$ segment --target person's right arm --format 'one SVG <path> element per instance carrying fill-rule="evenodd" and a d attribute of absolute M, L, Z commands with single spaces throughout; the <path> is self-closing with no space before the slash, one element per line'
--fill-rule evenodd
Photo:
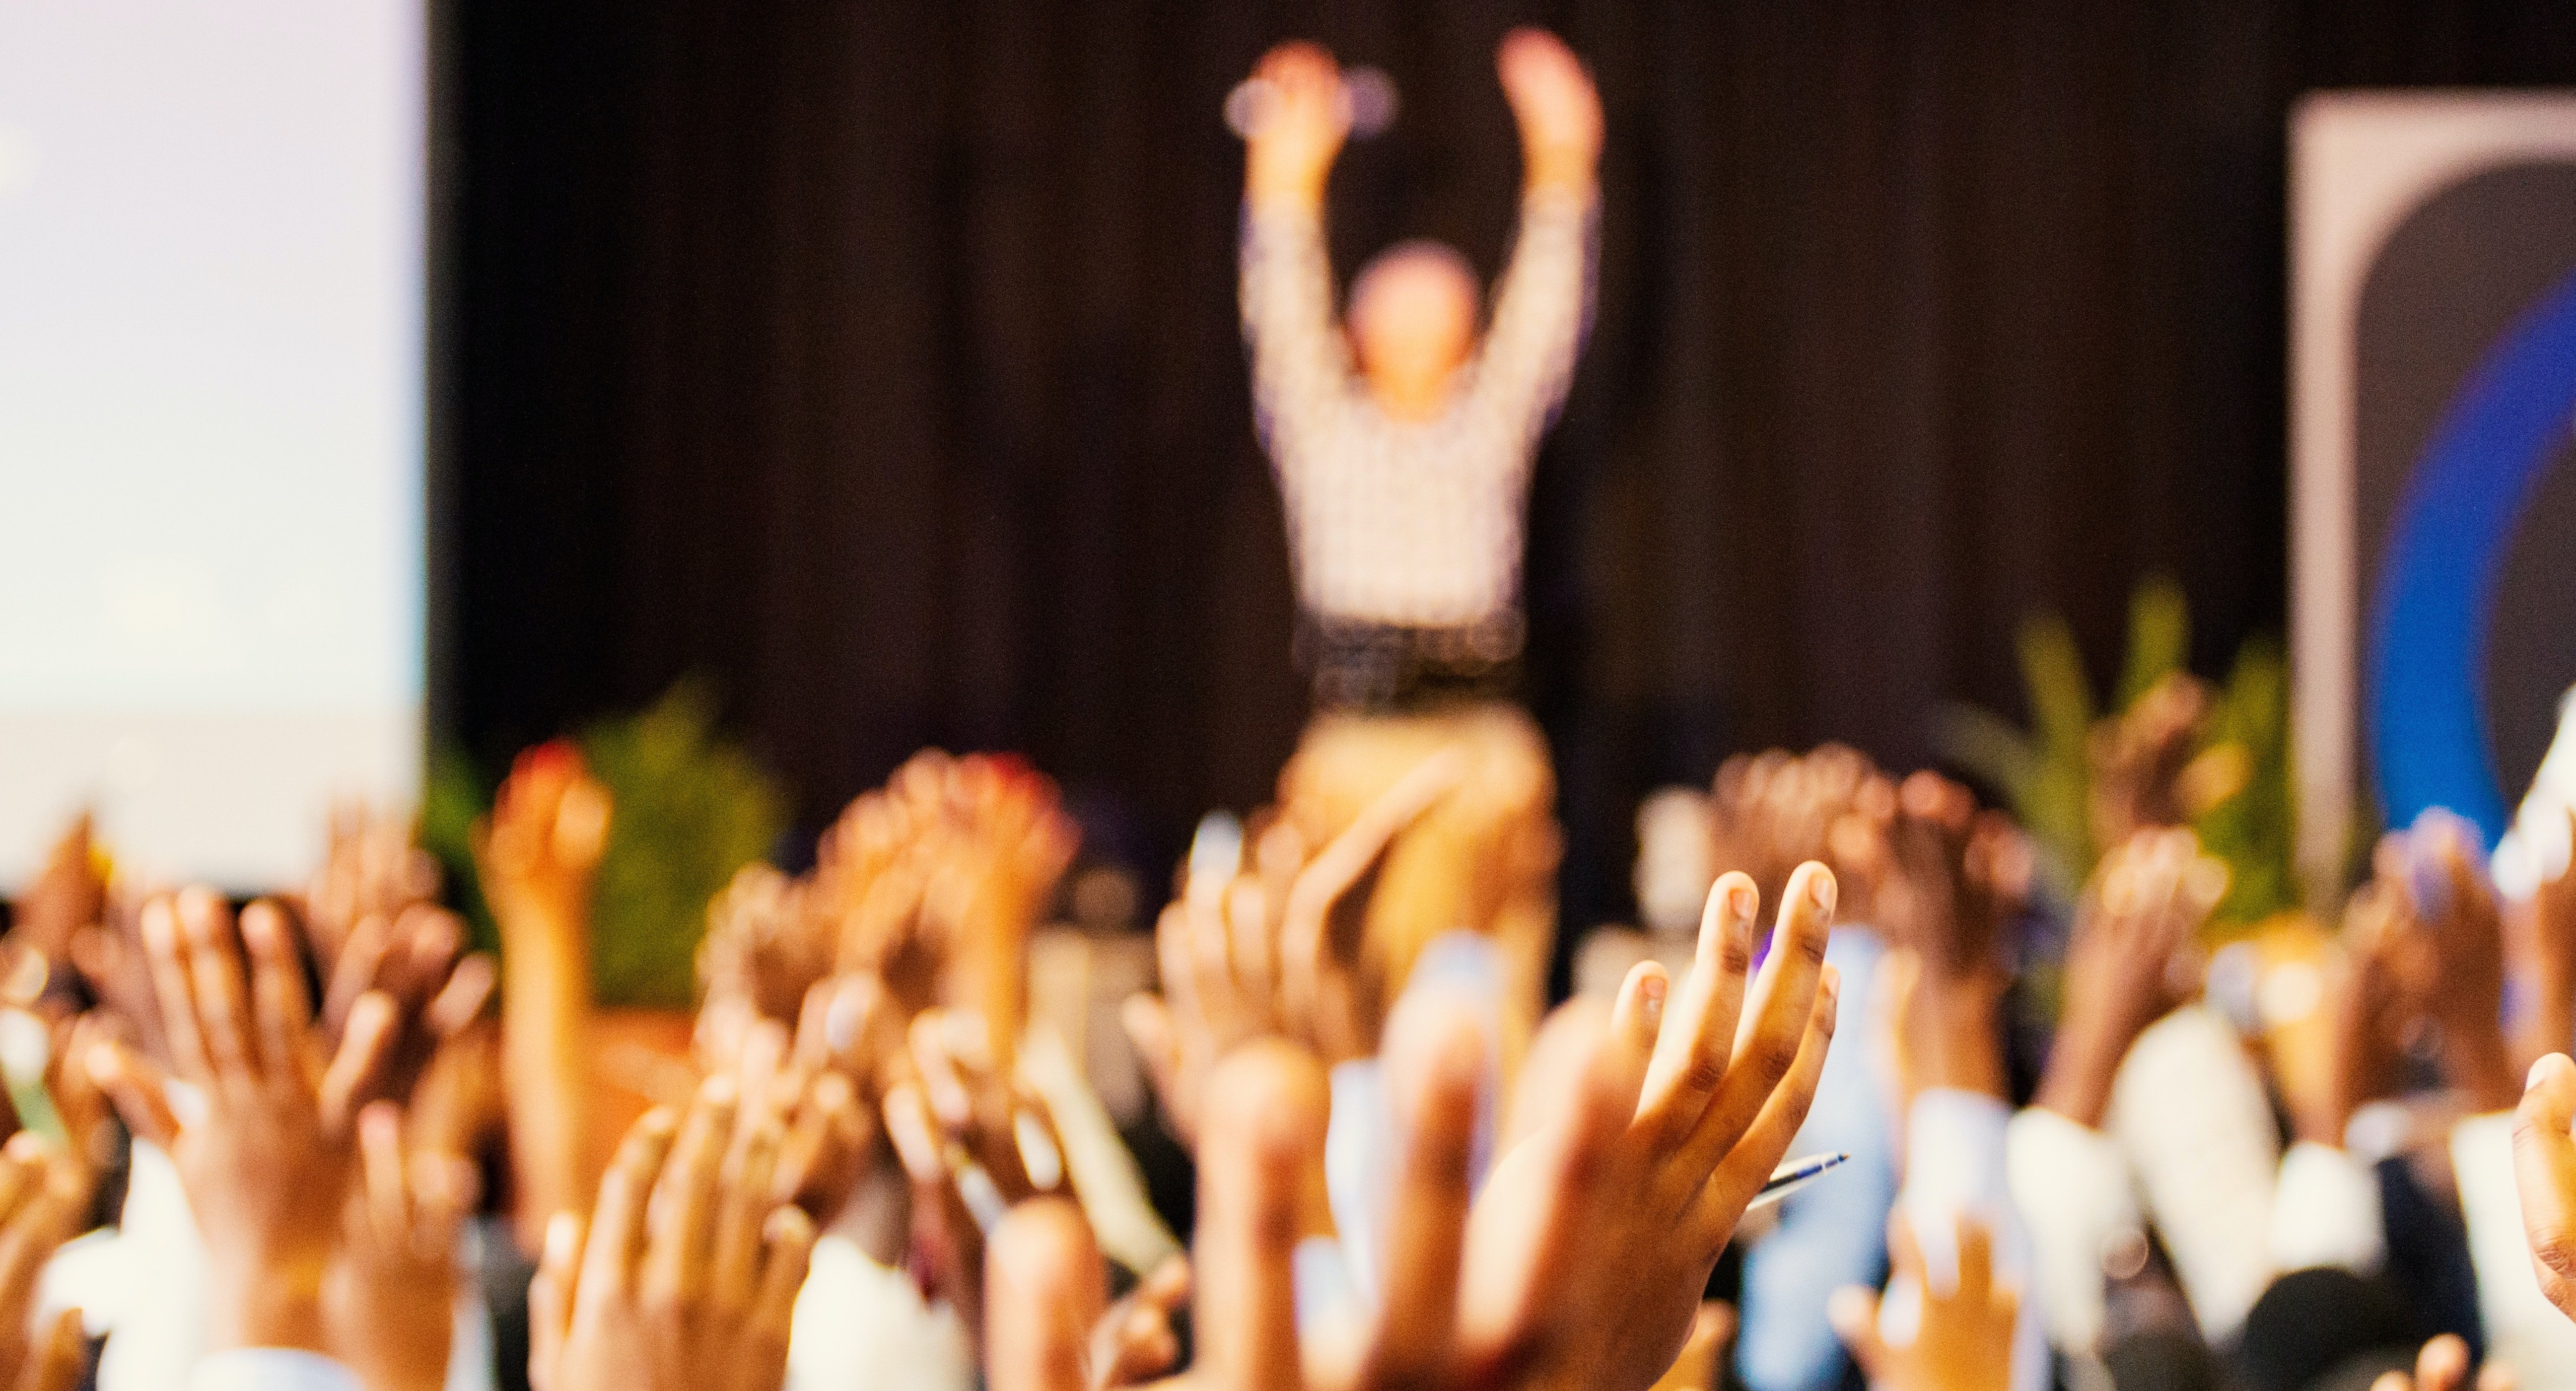
<path fill-rule="evenodd" d="M 1350 124 L 1339 95 L 1340 76 L 1331 56 L 1315 44 L 1295 42 L 1280 45 L 1265 56 L 1254 74 L 1267 96 L 1255 127 L 1248 136 L 1240 263 L 1241 310 L 1260 428 L 1278 466 L 1286 469 L 1299 451 L 1288 441 L 1347 391 L 1351 372 L 1348 350 L 1334 319 L 1334 291 L 1323 231 L 1323 201 L 1329 172 Z"/>

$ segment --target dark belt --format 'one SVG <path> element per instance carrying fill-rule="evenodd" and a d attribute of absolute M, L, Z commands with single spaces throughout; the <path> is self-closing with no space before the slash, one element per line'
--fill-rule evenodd
<path fill-rule="evenodd" d="M 1311 672 L 1315 704 L 1319 711 L 1362 714 L 1410 714 L 1511 698 L 1518 684 L 1522 629 L 1518 613 L 1509 612 L 1473 625 L 1450 627 L 1409 626 L 1303 614 L 1296 638 L 1296 659 Z"/>

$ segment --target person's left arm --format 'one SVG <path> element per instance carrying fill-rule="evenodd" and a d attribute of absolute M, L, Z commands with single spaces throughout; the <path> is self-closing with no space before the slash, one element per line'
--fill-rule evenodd
<path fill-rule="evenodd" d="M 1603 130 L 1598 96 L 1582 63 L 1560 40 L 1540 29 L 1519 29 L 1508 35 L 1497 56 L 1497 68 L 1521 134 L 1525 169 L 1518 230 L 1513 253 L 1497 285 L 1492 316 L 1475 368 L 1473 389 L 1478 406 L 1513 419 L 1533 439 L 1565 397 L 1589 318 L 1599 195 L 1595 176 Z"/>

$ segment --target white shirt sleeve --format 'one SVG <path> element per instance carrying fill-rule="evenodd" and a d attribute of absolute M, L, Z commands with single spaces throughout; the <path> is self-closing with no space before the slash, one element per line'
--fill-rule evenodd
<path fill-rule="evenodd" d="M 1498 285 L 1491 320 L 1477 359 L 1472 387 L 1476 410 L 1502 422 L 1522 441 L 1535 440 L 1562 401 L 1571 382 L 1590 312 L 1592 267 L 1598 196 L 1543 188 L 1524 195 L 1514 251 Z"/>
<path fill-rule="evenodd" d="M 2052 1343 L 2069 1353 L 2094 1355 L 2105 1320 L 2104 1251 L 2116 1240 L 2142 1235 L 2144 1223 L 2125 1156 L 2111 1137 L 2045 1108 L 2029 1108 L 2013 1117 L 2006 1138 L 2005 1168 L 2016 1209 L 2027 1225 L 2032 1244 L 2034 1281 Z"/>
<path fill-rule="evenodd" d="M 1334 316 L 1334 289 L 1319 210 L 1277 206 L 1257 208 L 1247 201 L 1243 211 L 1239 256 L 1240 314 L 1250 357 L 1256 422 L 1283 484 L 1294 487 L 1307 447 L 1353 390 L 1350 353 Z"/>
<path fill-rule="evenodd" d="M 2523 1226 L 2512 1158 L 2512 1113 L 2478 1115 L 2459 1122 L 2451 1132 L 2450 1148 L 2464 1215 L 2490 1364 L 2500 1362 L 2516 1371 L 2523 1391 L 2569 1391 L 2576 1386 L 2576 1326 L 2541 1294 Z"/>
<path fill-rule="evenodd" d="M 2127 1156 L 2204 1337 L 2214 1345 L 2232 1337 L 2272 1279 L 2271 1214 L 2279 1160 L 2277 1131 L 2262 1084 L 2234 1028 L 2211 1008 L 2192 1004 L 2170 1014 L 2139 1036 L 2115 1077 L 2106 1127 Z"/>
<path fill-rule="evenodd" d="M 2377 1272 L 2385 1262 L 2385 1239 L 2377 1177 L 2370 1166 L 2341 1148 L 2302 1141 L 2292 1146 L 2282 1159 L 2271 1220 L 2270 1247 L 2274 1269 L 2284 1272 L 2317 1267 L 2335 1267 L 2365 1276 Z"/>
<path fill-rule="evenodd" d="M 197 1362 L 188 1379 L 188 1391 L 364 1391 L 357 1377 L 339 1362 L 309 1350 L 280 1348 L 244 1348 L 208 1354 Z"/>

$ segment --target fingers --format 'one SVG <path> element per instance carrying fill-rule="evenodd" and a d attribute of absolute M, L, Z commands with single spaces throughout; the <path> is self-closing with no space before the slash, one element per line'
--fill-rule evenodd
<path fill-rule="evenodd" d="M 1712 1251 L 1729 1239 L 1746 1206 L 1782 1160 L 1811 1107 L 1832 1039 L 1838 1015 L 1840 978 L 1837 969 L 1827 965 L 1823 972 L 1804 1036 L 1791 1069 L 1736 1146 L 1727 1152 L 1701 1193 L 1694 1215 L 1702 1242 Z M 1687 1183 L 1702 1171 L 1686 1164 L 1674 1171 Z"/>
<path fill-rule="evenodd" d="M 1171 1370 L 1179 1361 L 1180 1347 L 1172 1322 L 1175 1312 L 1188 1300 L 1192 1283 L 1190 1266 L 1186 1256 L 1175 1255 L 1166 1259 L 1123 1299 L 1111 1307 L 1095 1327 L 1091 1340 L 1090 1385 L 1098 1391 L 1141 1385 Z"/>
<path fill-rule="evenodd" d="M 232 916 L 222 900 L 208 889 L 183 889 L 177 900 L 177 915 L 197 1010 L 197 1024 L 212 1070 L 210 1076 L 219 1086 L 255 1082 L 261 1076 L 260 1059 L 250 1037 L 243 983 L 244 971 Z"/>
<path fill-rule="evenodd" d="M 1688 1132 L 1715 1094 L 1727 1068 L 1743 1002 L 1760 897 L 1749 875 L 1733 870 L 1712 885 L 1704 910 L 1693 967 L 1658 1041 L 1644 1087 L 1639 1114 L 1661 1141 L 1669 1142 Z"/>
<path fill-rule="evenodd" d="M 92 1080 L 105 1093 L 129 1128 L 138 1136 L 166 1152 L 176 1143 L 178 1123 L 168 1100 L 166 1080 L 158 1068 L 121 1043 L 103 1038 L 91 1046 L 83 1062 Z"/>
<path fill-rule="evenodd" d="M 2571 1125 L 2576 1125 L 2576 1064 L 2564 1054 L 2552 1054 L 2534 1064 L 2519 1108 L 2513 1142 L 2516 1182 L 2527 1240 L 2542 1293 L 2560 1310 L 2576 1318 L 2576 1136 L 2571 1136 Z"/>
<path fill-rule="evenodd" d="M 1463 754 L 1449 746 L 1424 759 L 1369 805 L 1293 879 L 1280 915 L 1279 946 L 1283 1002 L 1294 1017 L 1312 1020 L 1322 1014 L 1323 975 L 1331 968 L 1327 927 L 1333 910 L 1387 850 L 1393 838 L 1461 784 L 1467 767 Z"/>
<path fill-rule="evenodd" d="M 376 1101 L 358 1113 L 357 1129 L 363 1206 L 379 1250 L 393 1251 L 408 1248 L 413 1226 L 412 1202 L 407 1186 L 399 1110 L 390 1101 Z"/>
<path fill-rule="evenodd" d="M 601 1181 L 588 1242 L 578 1243 L 581 1259 L 576 1291 L 579 1303 L 566 1311 L 631 1299 L 638 1288 L 638 1267 L 647 1235 L 647 1205 L 668 1158 L 681 1121 L 678 1112 L 664 1106 L 648 1112 L 628 1131 Z M 551 1229 L 548 1254 L 554 1253 Z"/>
<path fill-rule="evenodd" d="M 1321 1153 L 1328 1096 L 1323 1077 L 1312 1057 L 1280 1043 L 1258 1041 L 1236 1051 L 1220 1068 L 1209 1095 L 1212 1111 L 1202 1147 L 1197 1245 L 1199 1358 L 1208 1368 L 1212 1384 L 1238 1391 L 1301 1391 L 1292 1265 L 1299 1225 L 1299 1188 L 1305 1170 Z"/>
<path fill-rule="evenodd" d="M 986 1374 L 992 1391 L 1088 1391 L 1087 1340 L 1101 1316 L 1107 1275 L 1091 1231 L 1074 1205 L 1061 1199 L 1040 1199 L 1018 1205 L 995 1230 L 988 1252 L 986 1273 L 987 1317 Z"/>
<path fill-rule="evenodd" d="M 530 1380 L 532 1391 L 552 1391 L 554 1370 L 568 1337 L 584 1250 L 582 1217 L 567 1211 L 555 1213 L 546 1226 L 539 1266 L 529 1288 L 530 1348 Z"/>
<path fill-rule="evenodd" d="M 200 1085 L 210 1085 L 215 1074 L 198 1023 L 196 1004 L 175 899 L 162 895 L 145 905 L 141 920 L 147 963 L 170 1054 L 179 1077 Z"/>
<path fill-rule="evenodd" d="M 2419 1352 L 2414 1391 L 2466 1391 L 2470 1366 L 2469 1350 L 2464 1340 L 2454 1334 L 2443 1334 L 2427 1342 Z"/>
<path fill-rule="evenodd" d="M 318 1084 L 319 1109 L 325 1128 L 334 1133 L 344 1132 L 359 1101 L 372 1091 L 388 1069 L 398 1020 L 394 1002 L 380 991 L 368 991 L 354 1004 L 342 1040 Z"/>
<path fill-rule="evenodd" d="M 434 1038 L 445 1039 L 461 1032 L 479 1017 L 498 984 L 498 965 L 489 954 L 480 952 L 467 955 L 457 961 L 446 982 L 424 1012 L 423 1019 Z"/>
<path fill-rule="evenodd" d="M 646 1210 L 647 1244 L 640 1275 L 642 1298 L 647 1309 L 666 1310 L 685 1307 L 706 1291 L 717 1210 L 717 1182 L 727 1142 L 734 1129 L 737 1089 L 733 1078 L 719 1074 L 701 1086 L 651 1192 Z"/>
<path fill-rule="evenodd" d="M 775 1386 L 782 1384 L 797 1297 L 806 1280 L 817 1233 L 812 1221 L 793 1205 L 774 1208 L 763 1227 L 764 1258 L 748 1319 L 751 1347 L 760 1365 L 747 1372 L 742 1385 Z"/>
<path fill-rule="evenodd" d="M 279 908 L 266 900 L 249 905 L 239 923 L 251 960 L 251 1011 L 255 1019 L 259 1068 L 269 1077 L 302 1079 L 308 1064 L 307 1032 L 310 1020 L 302 966 Z"/>
<path fill-rule="evenodd" d="M 1383 1303 L 1366 1382 L 1383 1387 L 1419 1387 L 1439 1384 L 1450 1354 L 1458 1306 L 1463 1238 L 1470 1198 L 1469 1173 L 1486 1052 L 1485 1032 L 1470 1007 L 1426 997 L 1400 1007 L 1388 1033 L 1387 1064 L 1403 1120 L 1404 1149 L 1381 1268 L 1386 1272 Z"/>
<path fill-rule="evenodd" d="M 1793 871 L 1783 895 L 1769 953 L 1752 988 L 1748 1011 L 1739 1025 L 1734 1054 L 1710 1104 L 1676 1157 L 1685 1170 L 1710 1170 L 1738 1144 L 1795 1065 L 1811 1031 L 1836 899 L 1835 877 L 1823 865 L 1810 861 Z"/>
<path fill-rule="evenodd" d="M 763 1120 L 726 1157 L 715 1205 L 717 1209 L 709 1276 L 713 1307 L 721 1311 L 743 1309 L 754 1303 L 765 1224 L 775 1206 L 773 1181 L 783 1133 L 775 1121 Z"/>

